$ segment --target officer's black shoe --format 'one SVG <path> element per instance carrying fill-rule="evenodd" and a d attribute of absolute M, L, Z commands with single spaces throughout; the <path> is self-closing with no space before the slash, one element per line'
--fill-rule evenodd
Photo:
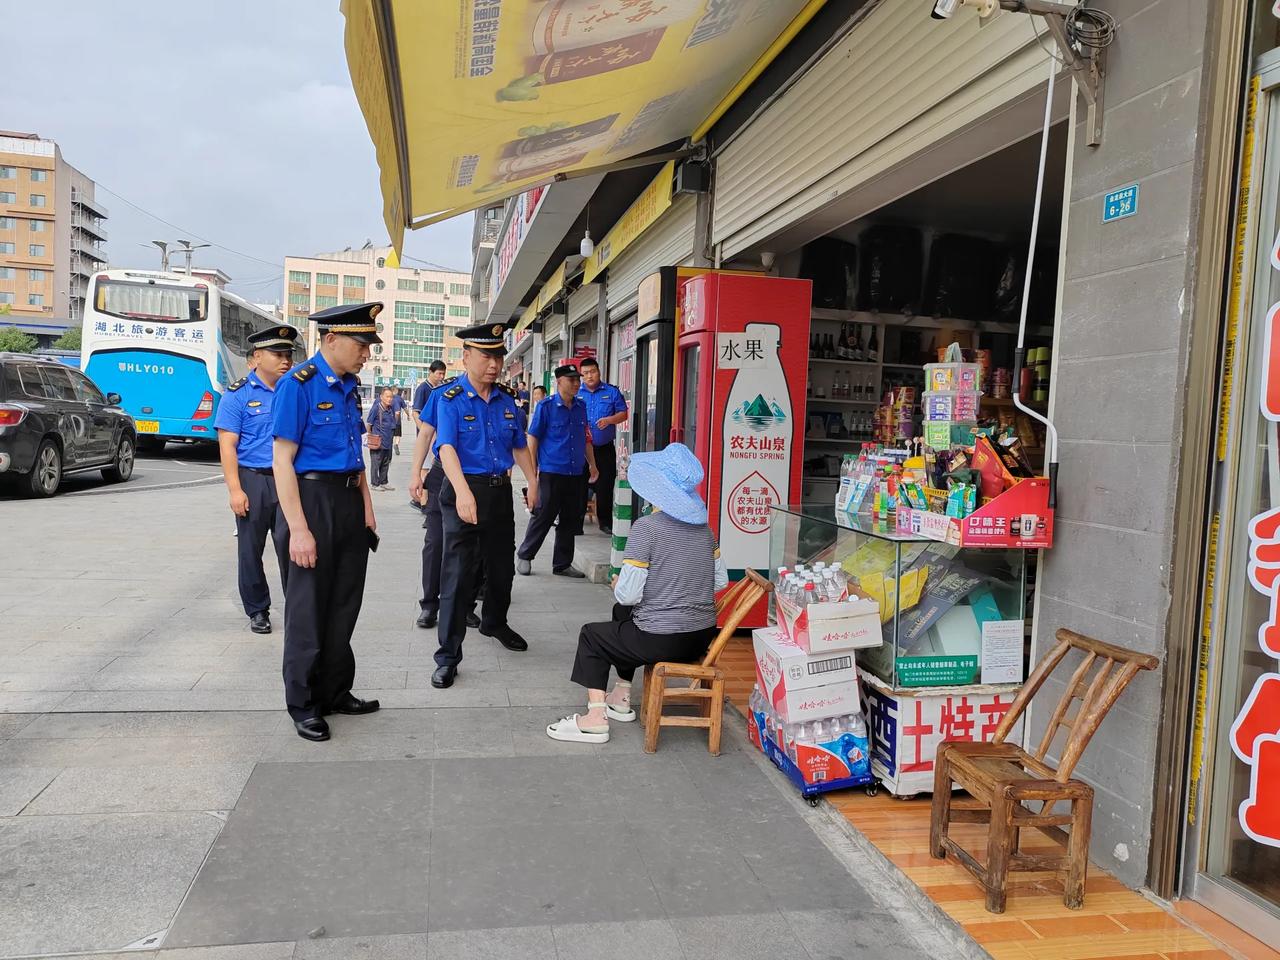
<path fill-rule="evenodd" d="M 295 722 L 295 728 L 299 736 L 305 739 L 317 742 L 330 740 L 330 730 L 326 721 L 320 717 L 313 717 Z"/>
<path fill-rule="evenodd" d="M 480 630 L 481 634 L 497 639 L 506 649 L 517 652 L 527 651 L 528 645 L 524 639 L 506 624 L 493 631 Z"/>
<path fill-rule="evenodd" d="M 252 615 L 250 619 L 250 627 L 251 631 L 257 634 L 270 634 L 272 631 L 269 615 L 265 610 Z"/>
<path fill-rule="evenodd" d="M 564 568 L 553 571 L 554 575 L 577 579 L 585 579 L 585 574 L 571 567 L 566 567 Z"/>
<path fill-rule="evenodd" d="M 369 700 L 362 700 L 349 692 L 331 706 L 329 712 L 344 715 L 361 715 L 376 712 L 380 707 L 379 701 L 375 699 Z"/>
<path fill-rule="evenodd" d="M 457 670 L 456 666 L 440 666 L 433 673 L 430 682 L 433 687 L 442 689 L 452 686 L 457 674 Z"/>
<path fill-rule="evenodd" d="M 438 621 L 438 611 L 433 608 L 421 612 L 416 621 L 416 625 L 420 628 L 429 629 L 436 626 Z"/>
<path fill-rule="evenodd" d="M 481 621 L 479 616 L 473 612 L 469 612 L 466 616 L 466 627 L 474 629 L 479 628 L 481 624 Z"/>

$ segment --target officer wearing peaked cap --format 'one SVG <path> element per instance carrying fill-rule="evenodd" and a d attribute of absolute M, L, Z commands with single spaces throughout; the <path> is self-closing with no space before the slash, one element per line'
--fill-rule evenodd
<path fill-rule="evenodd" d="M 315 741 L 330 739 L 326 713 L 363 714 L 379 709 L 377 700 L 363 701 L 351 693 L 356 668 L 350 640 L 361 608 L 369 551 L 377 547 L 376 524 L 362 450 L 363 420 L 361 416 L 358 373 L 368 359 L 370 345 L 381 343 L 375 320 L 383 304 L 368 303 L 330 308 L 311 315 L 321 337 L 320 350 L 282 382 L 275 403 L 273 465 L 281 509 L 289 528 L 283 674 L 287 707 L 300 737 Z"/>
<path fill-rule="evenodd" d="M 298 330 L 283 324 L 254 333 L 248 337 L 248 356 L 254 368 L 247 376 L 229 385 L 220 403 L 215 421 L 222 469 L 237 527 L 238 583 L 242 604 L 254 633 L 265 634 L 272 632 L 269 616 L 271 597 L 263 566 L 263 551 L 269 534 L 273 537 L 283 585 L 287 580 L 287 528 L 279 508 L 272 468 L 273 414 L 277 383 L 291 368 Z"/>
<path fill-rule="evenodd" d="M 444 543 L 440 593 L 439 642 L 431 684 L 441 688 L 452 686 L 462 655 L 466 609 L 474 591 L 478 559 L 486 580 L 479 632 L 496 639 L 509 650 L 527 651 L 527 642 L 507 624 L 514 566 L 514 507 L 509 470 L 517 462 L 529 482 L 529 506 L 536 509 L 538 500 L 536 467 L 526 445 L 525 418 L 513 395 L 497 383 L 505 350 L 502 324 L 480 324 L 457 332 L 463 342 L 463 373 L 452 386 L 443 389 L 436 413 L 438 456 L 447 478 L 440 495 Z"/>

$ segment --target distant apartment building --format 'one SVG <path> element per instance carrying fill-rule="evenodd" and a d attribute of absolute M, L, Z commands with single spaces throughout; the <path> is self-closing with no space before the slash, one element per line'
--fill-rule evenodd
<path fill-rule="evenodd" d="M 95 199 L 95 183 L 63 159 L 57 144 L 36 134 L 0 131 L 0 326 L 15 326 L 45 341 L 81 323 L 90 278 L 107 260 L 100 245 L 108 236 L 102 225 L 109 213 Z"/>
<path fill-rule="evenodd" d="M 425 377 L 428 365 L 437 358 L 446 362 L 451 375 L 461 372 L 462 343 L 455 335 L 458 329 L 471 324 L 471 274 L 400 265 L 391 246 L 371 247 L 305 257 L 285 257 L 284 319 L 305 331 L 310 351 L 314 352 L 317 340 L 314 328 L 308 328 L 308 314 L 336 305 L 380 301 L 386 306 L 376 321 L 384 344 L 373 346 L 371 360 L 362 377 L 367 385 L 410 388 Z"/>

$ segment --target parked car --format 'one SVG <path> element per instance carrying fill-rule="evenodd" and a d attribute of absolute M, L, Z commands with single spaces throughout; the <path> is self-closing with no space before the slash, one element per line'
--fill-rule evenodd
<path fill-rule="evenodd" d="M 0 481 L 7 481 L 32 497 L 54 496 L 65 474 L 98 468 L 109 482 L 125 482 L 133 474 L 136 443 L 136 428 L 132 417 L 120 407 L 121 397 L 113 392 L 105 395 L 86 375 L 49 357 L 0 352 Z"/>

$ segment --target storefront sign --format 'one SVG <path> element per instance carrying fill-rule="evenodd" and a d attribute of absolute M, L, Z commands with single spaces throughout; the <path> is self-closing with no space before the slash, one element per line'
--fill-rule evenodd
<path fill-rule="evenodd" d="M 806 0 L 743 3 L 728 0 L 457 0 L 453 4 L 394 0 L 343 0 L 348 66 L 382 172 L 384 213 L 393 246 L 399 247 L 406 222 L 479 208 L 547 181 L 554 174 L 604 166 L 688 137 L 790 24 L 811 17 L 818 7 Z M 412 196 L 413 209 L 402 209 L 405 196 Z M 394 56 L 398 70 L 387 69 Z"/>
<path fill-rule="evenodd" d="M 591 282 L 625 249 L 662 216 L 671 205 L 674 170 L 674 161 L 668 161 L 659 171 L 657 175 L 610 230 L 596 247 L 592 256 L 587 259 L 583 275 L 583 284 Z"/>
<path fill-rule="evenodd" d="M 375 387 L 384 387 L 401 388 L 414 386 L 417 382 L 418 378 L 414 370 L 415 375 L 411 378 L 391 377 L 384 377 L 380 376 L 376 377 L 374 383 Z"/>
<path fill-rule="evenodd" d="M 1103 201 L 1103 211 L 1102 222 L 1106 223 L 1132 216 L 1138 213 L 1139 186 L 1136 183 L 1105 194 Z"/>

